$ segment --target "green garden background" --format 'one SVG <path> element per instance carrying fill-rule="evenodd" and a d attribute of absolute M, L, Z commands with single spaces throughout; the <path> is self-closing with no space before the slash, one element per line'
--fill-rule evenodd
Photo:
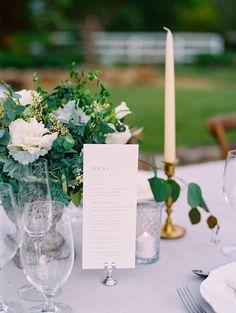
<path fill-rule="evenodd" d="M 111 101 L 116 105 L 125 100 L 134 113 L 129 119 L 130 124 L 144 127 L 142 151 L 146 153 L 161 153 L 163 148 L 164 83 L 164 64 L 143 65 L 121 64 L 106 66 L 99 64 L 96 59 L 92 58 L 87 48 L 90 33 L 94 31 L 156 32 L 163 32 L 163 26 L 167 26 L 174 32 L 214 32 L 223 36 L 225 43 L 225 52 L 219 56 L 201 55 L 190 65 L 176 65 L 176 103 L 177 125 L 177 144 L 178 148 L 208 147 L 214 144 L 214 140 L 206 130 L 206 122 L 208 118 L 217 114 L 236 112 L 236 2 L 232 0 L 161 0 L 125 0 L 117 1 L 99 0 L 95 1 L 83 0 L 13 0 L 0 2 L 1 13 L 0 20 L 0 78 L 10 82 L 17 88 L 32 88 L 33 73 L 37 71 L 41 77 L 42 83 L 50 87 L 64 77 L 68 63 L 75 61 L 81 69 L 101 69 L 104 82 L 111 92 Z M 230 140 L 236 139 L 236 134 L 232 133 Z"/>

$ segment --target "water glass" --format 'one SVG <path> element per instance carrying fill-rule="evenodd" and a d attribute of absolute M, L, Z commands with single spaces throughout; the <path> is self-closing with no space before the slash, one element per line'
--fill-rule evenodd
<path fill-rule="evenodd" d="M 36 161 L 25 166 L 25 171 L 21 181 L 19 183 L 18 202 L 21 213 L 21 226 L 22 230 L 27 232 L 27 234 L 33 238 L 38 257 L 40 259 L 40 243 L 43 236 L 50 228 L 52 220 L 52 206 L 49 182 L 49 177 L 47 159 L 41 158 Z M 41 294 L 35 290 L 31 285 L 27 284 L 19 289 L 18 293 L 21 298 L 31 301 L 37 301 L 42 299 Z"/>
<path fill-rule="evenodd" d="M 137 220 L 136 243 L 136 264 L 150 264 L 155 262 L 159 259 L 160 243 L 161 221 L 161 215 L 162 211 L 163 203 L 158 203 L 153 200 L 143 200 L 138 202 L 137 207 Z"/>
<path fill-rule="evenodd" d="M 17 224 L 18 220 L 18 211 L 11 186 L 6 183 L 0 183 L 0 270 L 13 258 L 21 241 L 21 235 L 20 230 Z M 14 301 L 10 301 L 7 299 L 3 299 L 0 295 L 0 313 L 19 313 L 23 312 L 23 309 L 19 303 Z"/>
<path fill-rule="evenodd" d="M 229 206 L 232 210 L 236 210 L 236 150 L 231 150 L 230 152 L 229 150 L 225 163 L 225 165 L 223 177 L 223 191 L 224 197 Z M 230 243 L 222 247 L 222 250 L 223 254 L 234 257 L 236 256 L 236 243 L 234 242 L 235 243 Z"/>
<path fill-rule="evenodd" d="M 22 217 L 22 226 L 30 236 L 38 238 L 42 236 L 47 232 L 50 227 L 51 222 L 52 218 L 52 209 L 51 196 L 50 192 L 49 183 L 47 161 L 46 159 L 40 159 L 35 162 L 28 164 L 25 168 L 25 176 L 19 184 L 19 193 L 18 197 L 19 205 L 21 209 Z"/>
<path fill-rule="evenodd" d="M 42 237 L 41 244 L 40 256 L 38 256 L 37 249 L 33 242 L 33 238 L 25 231 L 21 251 L 21 258 L 24 272 L 29 282 L 41 292 L 45 298 L 45 304 L 33 307 L 29 312 L 48 313 L 56 312 L 59 313 L 69 313 L 73 311 L 69 306 L 61 303 L 54 304 L 53 300 L 64 284 L 71 272 L 74 260 L 74 245 L 70 220 L 69 214 L 68 210 L 63 203 L 53 202 L 53 209 L 59 213 L 55 217 L 48 232 Z M 52 238 L 55 242 L 55 244 L 51 244 Z"/>

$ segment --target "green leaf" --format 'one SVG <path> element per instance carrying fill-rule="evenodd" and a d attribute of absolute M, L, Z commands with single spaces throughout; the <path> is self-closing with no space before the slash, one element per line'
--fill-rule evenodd
<path fill-rule="evenodd" d="M 89 71 L 87 75 L 89 80 L 91 80 L 91 81 L 97 78 L 95 73 L 91 71 Z"/>
<path fill-rule="evenodd" d="M 218 222 L 216 217 L 212 215 L 210 215 L 207 220 L 207 223 L 210 229 L 211 229 L 218 225 Z"/>
<path fill-rule="evenodd" d="M 71 153 L 69 154 L 73 153 L 76 154 L 79 152 L 73 149 L 69 149 L 71 150 L 68 150 L 63 153 L 67 154 Z"/>
<path fill-rule="evenodd" d="M 171 195 L 173 199 L 174 203 L 178 198 L 180 193 L 180 188 L 179 184 L 175 181 L 173 180 L 169 180 L 168 182 L 170 185 L 172 190 L 172 194 Z"/>
<path fill-rule="evenodd" d="M 12 98 L 8 97 L 7 97 L 4 102 L 4 107 L 6 111 L 6 115 L 12 120 L 14 120 L 16 115 L 15 110 L 15 105 L 16 107 L 15 103 Z"/>
<path fill-rule="evenodd" d="M 63 158 L 63 153 L 59 152 L 55 149 L 53 149 L 52 148 L 51 153 L 52 158 L 56 159 L 60 159 Z"/>
<path fill-rule="evenodd" d="M 54 148 L 58 151 L 56 152 L 64 153 L 71 149 L 74 145 L 75 144 L 75 140 L 73 139 L 72 135 L 67 135 L 65 136 L 61 136 L 56 139 L 53 143 L 53 148 Z"/>
<path fill-rule="evenodd" d="M 11 86 L 4 81 L 1 81 L 1 82 L 7 90 L 10 95 L 13 96 L 14 94 L 14 92 Z"/>
<path fill-rule="evenodd" d="M 5 114 L 3 119 L 1 120 L 1 124 L 4 125 L 8 126 L 12 121 L 13 119 L 10 118 Z"/>
<path fill-rule="evenodd" d="M 70 196 L 71 200 L 76 207 L 78 207 L 81 201 L 82 195 L 82 190 L 77 191 L 79 192 L 73 193 L 75 192 L 70 192 Z"/>
<path fill-rule="evenodd" d="M 61 103 L 61 100 L 53 96 L 50 96 L 46 98 L 45 101 L 48 106 L 49 110 L 49 112 L 53 111 L 60 107 Z"/>
<path fill-rule="evenodd" d="M 62 137 L 61 136 L 59 137 L 55 140 L 54 140 L 53 144 L 53 148 L 58 152 L 60 153 L 64 153 L 65 152 L 65 148 L 63 146 L 64 141 Z"/>
<path fill-rule="evenodd" d="M 93 139 L 94 142 L 98 144 L 104 144 L 105 142 L 105 136 L 102 134 L 94 134 Z"/>
<path fill-rule="evenodd" d="M 202 201 L 202 202 L 198 205 L 202 208 L 207 212 L 209 212 L 209 209 L 207 205 L 204 200 L 203 198 Z"/>
<path fill-rule="evenodd" d="M 202 208 L 207 212 L 209 212 L 208 206 L 207 205 L 204 200 L 202 196 L 202 192 L 200 187 L 196 184 L 194 183 L 190 183 L 188 186 L 188 203 L 190 206 L 191 207 L 198 207 L 198 206 Z"/>
<path fill-rule="evenodd" d="M 21 105 L 17 105 L 15 108 L 16 119 L 18 116 L 19 118 L 21 114 L 25 109 L 26 107 Z"/>
<path fill-rule="evenodd" d="M 200 187 L 196 184 L 194 183 L 190 183 L 188 186 L 188 194 L 187 198 L 189 206 L 193 208 L 197 207 L 198 206 L 202 203 L 202 195 Z"/>
<path fill-rule="evenodd" d="M 5 132 L 5 130 L 4 129 L 0 129 L 0 139 L 4 136 Z"/>
<path fill-rule="evenodd" d="M 50 183 L 50 187 L 51 195 L 53 200 L 61 202 L 66 204 L 67 206 L 71 200 L 68 194 L 62 191 L 61 182 L 56 182 L 51 180 Z"/>
<path fill-rule="evenodd" d="M 94 74 L 97 76 L 101 75 L 102 71 L 101 73 L 101 70 L 96 70 L 95 69 Z"/>
<path fill-rule="evenodd" d="M 7 149 L 7 147 L 2 145 L 0 145 L 0 153 L 2 153 L 6 151 Z"/>
<path fill-rule="evenodd" d="M 170 184 L 165 180 L 155 176 L 149 179 L 148 180 L 150 185 L 154 198 L 157 202 L 161 202 L 166 200 L 170 195 L 171 197 L 172 190 Z"/>
<path fill-rule="evenodd" d="M 74 146 L 75 142 L 75 141 L 71 135 L 69 136 L 70 135 L 64 137 L 64 139 L 63 146 L 65 150 L 69 150 Z"/>
<path fill-rule="evenodd" d="M 102 97 L 106 97 L 105 98 L 110 96 L 110 92 L 104 87 L 105 86 L 101 84 L 100 96 L 101 94 Z"/>
<path fill-rule="evenodd" d="M 201 215 L 197 208 L 192 208 L 189 212 L 189 216 L 192 224 L 197 224 L 199 223 L 201 219 Z"/>
<path fill-rule="evenodd" d="M 13 178 L 20 181 L 25 178 L 25 172 L 26 174 L 25 166 L 21 164 L 9 157 L 7 158 L 2 158 L 1 157 L 0 162 L 4 164 L 3 168 L 3 172 L 5 173 L 12 178 Z"/>
<path fill-rule="evenodd" d="M 111 133 L 115 132 L 116 131 L 112 128 L 106 123 L 103 122 L 101 123 L 99 128 L 102 133 L 104 134 Z"/>
<path fill-rule="evenodd" d="M 0 139 L 0 145 L 7 145 L 9 143 L 10 137 L 9 132 L 7 131 L 5 131 L 4 134 Z"/>

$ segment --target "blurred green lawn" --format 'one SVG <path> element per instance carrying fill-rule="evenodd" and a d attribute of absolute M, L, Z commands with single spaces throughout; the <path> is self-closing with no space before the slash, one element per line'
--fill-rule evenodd
<path fill-rule="evenodd" d="M 181 67 L 176 69 L 176 117 L 177 139 L 177 146 L 183 145 L 191 147 L 201 145 L 205 145 L 214 144 L 214 140 L 207 132 L 205 127 L 207 119 L 212 116 L 218 114 L 222 114 L 236 111 L 236 73 L 235 69 L 223 68 L 207 68 Z M 115 87 L 111 88 L 111 100 L 115 105 L 119 104 L 121 100 L 126 101 L 128 105 L 135 114 L 127 120 L 132 124 L 144 127 L 144 133 L 143 144 L 141 148 L 142 152 L 161 152 L 163 149 L 163 130 L 164 126 L 163 122 L 164 116 L 164 87 L 160 86 L 135 86 Z M 234 135 L 236 140 L 236 131 Z"/>

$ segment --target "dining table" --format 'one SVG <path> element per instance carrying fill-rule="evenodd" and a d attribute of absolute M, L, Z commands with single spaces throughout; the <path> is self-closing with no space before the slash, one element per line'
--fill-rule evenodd
<path fill-rule="evenodd" d="M 69 304 L 76 313 L 185 313 L 185 309 L 176 291 L 178 287 L 188 286 L 195 297 L 206 311 L 210 313 L 214 312 L 210 306 L 202 297 L 200 293 L 200 285 L 203 279 L 192 273 L 192 269 L 199 269 L 212 270 L 228 263 L 236 261 L 236 257 L 230 257 L 223 254 L 221 249 L 224 245 L 236 242 L 236 211 L 229 207 L 224 198 L 222 190 L 222 181 L 224 166 L 224 161 L 215 161 L 211 162 L 195 164 L 176 167 L 175 176 L 181 187 L 180 198 L 174 203 L 172 216 L 174 223 L 186 227 L 186 234 L 181 238 L 170 240 L 162 239 L 160 245 L 160 253 L 159 260 L 153 264 L 139 265 L 132 269 L 114 269 L 114 276 L 118 281 L 117 285 L 111 287 L 105 286 L 101 283 L 107 273 L 102 269 L 82 269 L 81 258 L 82 210 L 72 221 L 73 232 L 75 240 L 76 256 L 72 272 L 62 289 L 56 300 Z M 216 216 L 220 227 L 217 237 L 213 239 L 213 233 L 206 223 L 208 215 L 205 211 L 201 210 L 201 222 L 195 225 L 191 224 L 188 214 L 190 209 L 187 203 L 187 185 L 190 181 L 201 185 L 203 196 L 212 214 Z M 20 301 L 27 312 L 27 308 L 32 307 L 34 303 L 20 299 L 17 293 L 18 289 L 27 282 L 23 270 L 18 268 L 12 260 L 2 271 L 0 282 L 0 294 L 4 297 Z M 138 171 L 138 198 L 151 198 L 152 196 L 148 182 L 148 178 L 152 177 L 152 172 L 144 171 Z M 167 215 L 163 209 L 162 217 L 163 223 Z"/>

